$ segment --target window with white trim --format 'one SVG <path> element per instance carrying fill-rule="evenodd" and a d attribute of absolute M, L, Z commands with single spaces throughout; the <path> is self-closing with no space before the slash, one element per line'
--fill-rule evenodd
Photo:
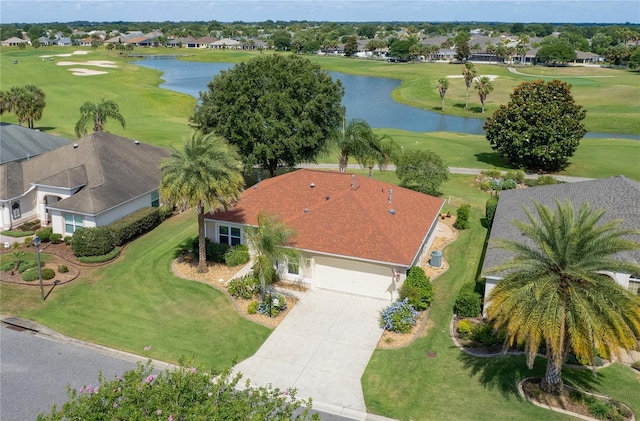
<path fill-rule="evenodd" d="M 218 225 L 218 233 L 219 243 L 223 244 L 227 244 L 231 246 L 235 246 L 236 245 L 241 244 L 241 229 L 238 227 L 234 227 L 222 225 Z"/>
<path fill-rule="evenodd" d="M 156 191 L 151 192 L 151 207 L 155 207 L 156 208 L 160 206 L 160 202 L 159 193 L 156 189 Z"/>
<path fill-rule="evenodd" d="M 80 215 L 68 214 L 64 214 L 65 226 L 65 233 L 69 234 L 73 234 L 77 228 L 83 227 L 83 217 Z"/>
<path fill-rule="evenodd" d="M 295 275 L 299 275 L 300 273 L 300 266 L 299 261 L 295 260 L 288 260 L 287 263 L 287 273 L 290 274 Z"/>

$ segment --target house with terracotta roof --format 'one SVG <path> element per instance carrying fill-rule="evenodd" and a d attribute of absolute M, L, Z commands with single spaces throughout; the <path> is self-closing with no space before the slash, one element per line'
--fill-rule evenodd
<path fill-rule="evenodd" d="M 491 246 L 491 242 L 500 239 L 523 241 L 528 241 L 515 226 L 513 220 L 528 221 L 523 206 L 536 214 L 532 200 L 555 209 L 555 200 L 570 201 L 576 210 L 585 202 L 589 203 L 592 209 L 605 209 L 606 211 L 601 220 L 603 224 L 618 219 L 624 228 L 638 229 L 640 225 L 640 182 L 621 176 L 616 176 L 603 179 L 511 190 L 501 192 L 491 229 L 489 245 L 483 262 L 482 271 L 486 280 L 485 291 L 485 304 L 492 289 L 502 278 L 502 274 L 487 275 L 488 269 L 501 265 L 511 258 L 512 254 L 505 250 Z M 608 273 L 618 284 L 634 293 L 640 294 L 640 274 Z M 640 249 L 631 252 L 621 253 L 617 258 L 633 262 L 640 262 Z M 635 235 L 634 240 L 640 242 L 640 236 Z"/>
<path fill-rule="evenodd" d="M 3 230 L 15 228 L 27 221 L 39 219 L 43 226 L 51 226 L 54 233 L 59 233 L 65 236 L 72 235 L 77 228 L 103 226 L 107 225 L 141 208 L 149 206 L 159 206 L 160 161 L 170 155 L 169 150 L 104 132 L 97 132 L 29 159 L 9 162 L 0 165 L 0 225 Z"/>
<path fill-rule="evenodd" d="M 423 263 L 437 229 L 438 217 L 444 203 L 441 199 L 372 179 L 345 173 L 302 169 L 262 181 L 246 190 L 232 210 L 205 214 L 206 236 L 215 243 L 245 244 L 243 226 L 256 226 L 258 214 L 262 212 L 276 214 L 298 233 L 289 245 L 303 251 L 304 263 L 300 266 L 279 261 L 279 269 L 285 278 L 316 288 L 324 288 L 380 298 L 395 299 L 408 269 Z"/>

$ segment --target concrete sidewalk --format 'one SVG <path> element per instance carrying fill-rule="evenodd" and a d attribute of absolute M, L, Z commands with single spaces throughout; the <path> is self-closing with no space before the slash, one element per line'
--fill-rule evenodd
<path fill-rule="evenodd" d="M 384 300 L 319 289 L 314 289 L 307 292 L 265 342 L 255 355 L 237 365 L 235 369 L 243 374 L 245 379 L 250 379 L 252 385 L 264 386 L 270 384 L 281 389 L 296 388 L 298 398 L 312 397 L 314 409 L 358 420 L 385 419 L 367 414 L 360 379 L 383 332 L 378 323 L 379 311 L 390 303 Z"/>

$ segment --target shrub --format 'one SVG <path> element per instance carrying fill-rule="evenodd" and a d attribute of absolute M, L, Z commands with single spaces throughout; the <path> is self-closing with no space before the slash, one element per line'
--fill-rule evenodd
<path fill-rule="evenodd" d="M 8 271 L 13 270 L 15 266 L 15 262 L 11 261 L 7 261 L 3 263 L 0 266 L 0 271 L 4 271 L 4 272 Z"/>
<path fill-rule="evenodd" d="M 466 338 L 470 337 L 470 336 L 472 329 L 472 323 L 468 320 L 461 320 L 458 322 L 457 331 L 458 333 L 461 337 Z"/>
<path fill-rule="evenodd" d="M 474 291 L 474 283 L 469 283 L 464 285 L 463 285 L 456 298 L 454 306 L 454 313 L 459 317 L 475 317 L 479 315 L 481 311 L 481 296 Z"/>
<path fill-rule="evenodd" d="M 517 182 L 513 179 L 504 179 L 500 184 L 500 190 L 508 190 L 517 188 Z"/>
<path fill-rule="evenodd" d="M 405 298 L 404 300 L 393 303 L 386 308 L 382 310 L 380 318 L 380 326 L 386 330 L 401 333 L 408 333 L 417 321 L 418 313 L 414 309 L 412 305 L 407 302 L 409 301 Z"/>
<path fill-rule="evenodd" d="M 457 214 L 456 227 L 459 229 L 464 229 L 468 228 L 470 220 L 470 214 L 471 208 L 469 204 L 465 203 L 459 206 L 457 210 Z"/>
<path fill-rule="evenodd" d="M 401 289 L 400 290 L 400 299 L 402 300 L 407 299 L 409 304 L 412 305 L 415 310 L 420 311 L 425 310 L 428 308 L 434 297 L 434 290 L 429 278 L 421 267 L 414 266 L 409 269 L 407 276 Z"/>
<path fill-rule="evenodd" d="M 120 252 L 120 248 L 115 248 L 107 254 L 103 255 L 95 256 L 81 256 L 77 257 L 77 260 L 82 263 L 100 263 L 107 262 L 114 259 L 118 256 Z"/>
<path fill-rule="evenodd" d="M 39 279 L 39 276 L 37 268 L 31 268 L 23 272 L 22 277 L 23 281 L 28 282 L 35 281 L 33 280 Z"/>
<path fill-rule="evenodd" d="M 505 174 L 503 178 L 506 180 L 509 179 L 513 180 L 517 183 L 519 184 L 523 184 L 525 179 L 525 172 L 521 170 L 508 170 Z"/>
<path fill-rule="evenodd" d="M 497 209 L 498 199 L 498 198 L 493 196 L 487 200 L 485 207 L 485 214 L 488 227 L 491 227 L 496 210 Z"/>
<path fill-rule="evenodd" d="M 227 288 L 230 295 L 237 298 L 250 299 L 256 294 L 260 292 L 260 281 L 250 274 L 244 276 L 240 278 L 236 278 L 229 281 Z"/>
<path fill-rule="evenodd" d="M 64 239 L 65 244 L 70 245 L 73 238 L 72 236 L 65 236 Z"/>
<path fill-rule="evenodd" d="M 113 237 L 113 244 L 117 246 L 121 246 L 130 240 L 138 236 L 151 230 L 161 223 L 159 208 L 148 207 L 144 207 L 112 223 L 108 227 Z"/>
<path fill-rule="evenodd" d="M 62 235 L 57 233 L 53 233 L 50 237 L 50 241 L 54 244 L 58 244 L 62 242 Z"/>
<path fill-rule="evenodd" d="M 13 249 L 17 249 L 21 247 L 20 243 L 18 241 L 14 241 L 11 246 Z"/>
<path fill-rule="evenodd" d="M 216 263 L 225 263 L 225 254 L 230 247 L 229 245 L 225 244 L 211 242 L 208 238 L 205 238 L 206 256 L 206 260 Z M 186 249 L 191 250 L 193 254 L 195 259 L 199 259 L 199 240 L 197 236 L 196 236 L 185 242 Z"/>
<path fill-rule="evenodd" d="M 33 260 L 23 260 L 19 262 L 18 269 L 17 268 L 18 273 L 23 273 L 29 269 L 37 267 L 37 262 Z M 44 266 L 44 264 L 41 265 Z"/>
<path fill-rule="evenodd" d="M 58 272 L 61 273 L 68 273 L 69 271 L 68 267 L 65 265 L 58 265 Z"/>
<path fill-rule="evenodd" d="M 593 401 L 588 404 L 589 413 L 595 417 L 599 419 L 608 419 L 612 411 L 611 405 L 598 399 L 594 399 Z"/>
<path fill-rule="evenodd" d="M 490 178 L 500 178 L 502 177 L 502 173 L 500 170 L 496 169 L 488 169 L 490 170 L 485 170 L 481 171 L 481 174 L 486 176 Z"/>
<path fill-rule="evenodd" d="M 55 272 L 53 269 L 49 268 L 46 268 L 42 269 L 42 278 L 45 280 L 49 280 L 54 278 L 55 276 Z"/>
<path fill-rule="evenodd" d="M 9 230 L 5 230 L 5 231 L 0 232 L 2 235 L 10 237 L 21 237 L 33 235 L 36 232 L 32 231 L 10 230 Z"/>
<path fill-rule="evenodd" d="M 247 245 L 238 245 L 230 248 L 225 252 L 224 257 L 226 265 L 232 267 L 245 264 L 249 261 L 249 251 Z"/>
<path fill-rule="evenodd" d="M 471 337 L 474 342 L 485 346 L 490 347 L 498 345 L 503 344 L 505 340 L 505 336 L 502 332 L 494 330 L 493 326 L 487 323 L 480 323 L 472 328 L 471 333 Z"/>
<path fill-rule="evenodd" d="M 635 369 L 640 371 L 640 360 L 633 362 L 631 366 Z"/>
<path fill-rule="evenodd" d="M 36 232 L 36 236 L 39 237 L 42 242 L 49 242 L 52 234 L 52 227 L 47 227 Z"/>
<path fill-rule="evenodd" d="M 256 314 L 258 311 L 258 303 L 257 301 L 253 301 L 249 303 L 247 307 L 247 313 L 250 314 Z"/>
<path fill-rule="evenodd" d="M 74 232 L 71 244 L 72 249 L 75 256 L 80 257 L 102 256 L 107 255 L 114 250 L 113 240 L 110 232 L 107 227 L 96 227 L 94 228 L 79 228 Z"/>
<path fill-rule="evenodd" d="M 486 180 L 482 181 L 481 180 L 479 187 L 482 191 L 487 191 L 492 190 L 492 186 L 490 182 Z"/>
<path fill-rule="evenodd" d="M 557 179 L 552 176 L 548 175 L 542 175 L 537 178 L 537 185 L 553 185 L 558 183 Z"/>
<path fill-rule="evenodd" d="M 33 239 L 32 237 L 28 237 L 24 239 L 24 242 L 25 246 L 29 246 L 28 247 L 32 245 Z"/>

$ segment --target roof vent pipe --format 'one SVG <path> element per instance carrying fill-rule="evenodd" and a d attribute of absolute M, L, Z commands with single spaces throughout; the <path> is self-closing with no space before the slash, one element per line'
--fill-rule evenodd
<path fill-rule="evenodd" d="M 140 144 L 139 140 L 135 140 L 134 142 L 137 146 L 138 145 Z"/>
<path fill-rule="evenodd" d="M 355 188 L 355 174 L 352 174 L 351 179 L 351 187 L 352 189 Z"/>
<path fill-rule="evenodd" d="M 76 143 L 74 143 L 73 146 L 74 149 L 78 148 L 79 145 Z"/>
<path fill-rule="evenodd" d="M 392 203 L 392 199 L 393 189 L 389 189 L 388 192 L 389 192 L 388 203 Z"/>

